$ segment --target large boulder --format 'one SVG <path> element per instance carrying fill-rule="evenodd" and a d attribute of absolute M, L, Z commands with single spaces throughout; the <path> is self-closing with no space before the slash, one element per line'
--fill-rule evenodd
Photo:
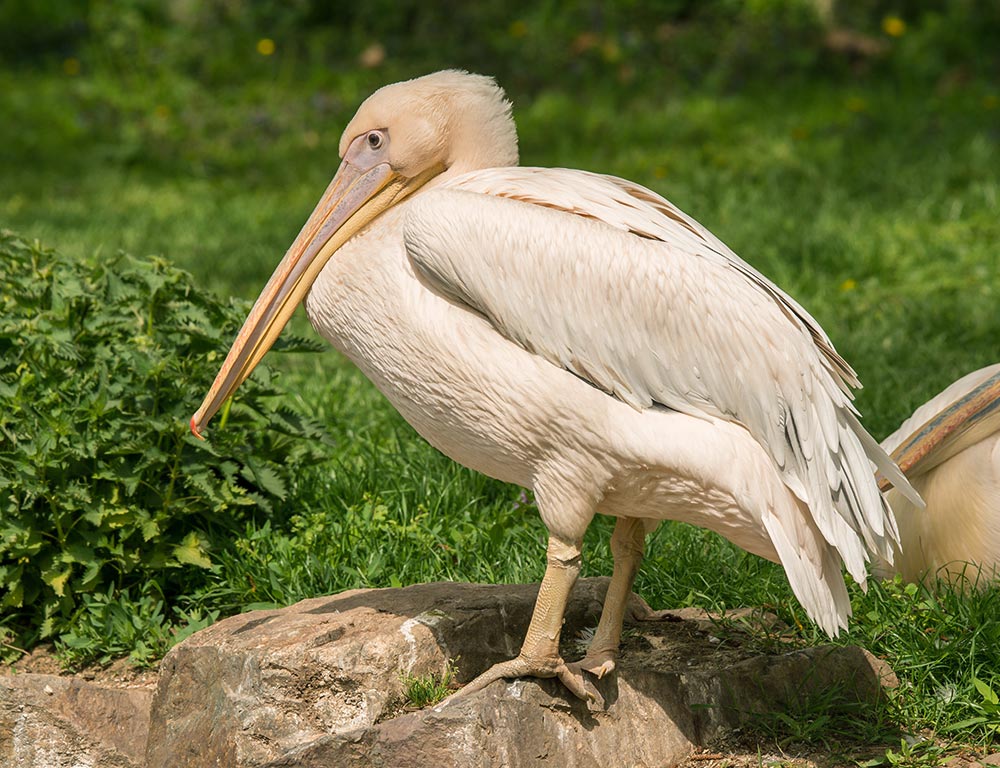
<path fill-rule="evenodd" d="M 598 684 L 607 708 L 597 711 L 572 697 L 554 680 L 503 681 L 447 706 L 407 711 L 404 676 L 442 675 L 451 663 L 465 682 L 494 663 L 516 655 L 531 614 L 538 585 L 498 586 L 442 583 L 418 585 L 402 589 L 360 590 L 304 601 L 285 609 L 247 613 L 218 623 L 182 642 L 164 659 L 153 704 L 147 758 L 149 768 L 192 766 L 531 766 L 546 762 L 562 766 L 673 765 L 700 745 L 763 711 L 783 710 L 820 691 L 838 688 L 844 697 L 873 701 L 893 674 L 884 664 L 859 648 L 833 646 L 764 652 L 739 632 L 724 631 L 706 616 L 650 612 L 637 597 L 617 673 Z M 579 582 L 567 611 L 563 654 L 572 659 L 582 653 L 581 633 L 596 624 L 608 580 L 589 579 Z"/>

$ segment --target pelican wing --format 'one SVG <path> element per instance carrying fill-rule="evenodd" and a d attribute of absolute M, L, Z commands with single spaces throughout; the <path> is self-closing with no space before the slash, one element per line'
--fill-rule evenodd
<path fill-rule="evenodd" d="M 406 247 L 414 264 L 434 286 L 483 314 L 505 336 L 641 410 L 657 403 L 694 416 L 723 418 L 743 424 L 770 454 L 789 488 L 808 505 L 824 538 L 839 551 L 853 577 L 864 582 L 865 547 L 891 559 L 891 542 L 898 538 L 894 520 L 875 483 L 869 460 L 906 492 L 916 495 L 884 452 L 859 423 L 849 391 L 858 381 L 814 319 L 800 306 L 688 216 L 652 191 L 616 178 L 562 169 L 502 168 L 465 174 L 411 202 L 405 230 Z"/>
<path fill-rule="evenodd" d="M 907 475 L 912 478 L 927 472 L 961 451 L 1000 430 L 1000 399 L 997 394 L 1000 383 L 1000 364 L 994 364 L 967 374 L 950 385 L 940 393 L 922 405 L 892 434 L 882 442 L 883 449 L 899 459 Z"/>

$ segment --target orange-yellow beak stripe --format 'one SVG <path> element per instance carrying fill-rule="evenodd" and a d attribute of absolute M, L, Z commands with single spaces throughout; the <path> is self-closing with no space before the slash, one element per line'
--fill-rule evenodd
<path fill-rule="evenodd" d="M 248 376 L 273 344 L 329 258 L 344 242 L 395 201 L 403 184 L 400 178 L 384 163 L 363 172 L 344 162 L 287 253 L 277 267 L 249 313 L 209 391 L 190 423 L 192 433 L 201 438 L 201 430 L 226 400 Z"/>

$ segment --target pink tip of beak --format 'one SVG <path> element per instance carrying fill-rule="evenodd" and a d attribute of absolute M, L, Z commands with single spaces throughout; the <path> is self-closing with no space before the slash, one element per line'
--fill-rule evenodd
<path fill-rule="evenodd" d="M 200 432 L 196 423 L 196 417 L 192 416 L 190 423 L 190 428 L 191 432 L 194 436 L 200 440 L 204 440 L 205 439 Z"/>

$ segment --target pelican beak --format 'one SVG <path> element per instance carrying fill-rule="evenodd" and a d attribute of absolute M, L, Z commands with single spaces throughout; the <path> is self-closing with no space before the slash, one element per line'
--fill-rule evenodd
<path fill-rule="evenodd" d="M 249 375 L 273 344 L 331 256 L 345 242 L 382 212 L 426 181 L 426 175 L 410 179 L 393 171 L 387 162 L 366 169 L 356 167 L 346 157 L 323 196 L 271 277 L 250 311 L 208 393 L 190 422 L 191 432 L 202 439 L 201 431 L 226 400 Z"/>
<path fill-rule="evenodd" d="M 911 478 L 928 471 L 967 447 L 997 431 L 1000 427 L 1000 372 L 987 379 L 967 394 L 952 403 L 925 423 L 896 448 L 891 457 L 905 474 Z M 889 487 L 888 481 L 879 475 L 880 488 L 884 491 Z"/>

